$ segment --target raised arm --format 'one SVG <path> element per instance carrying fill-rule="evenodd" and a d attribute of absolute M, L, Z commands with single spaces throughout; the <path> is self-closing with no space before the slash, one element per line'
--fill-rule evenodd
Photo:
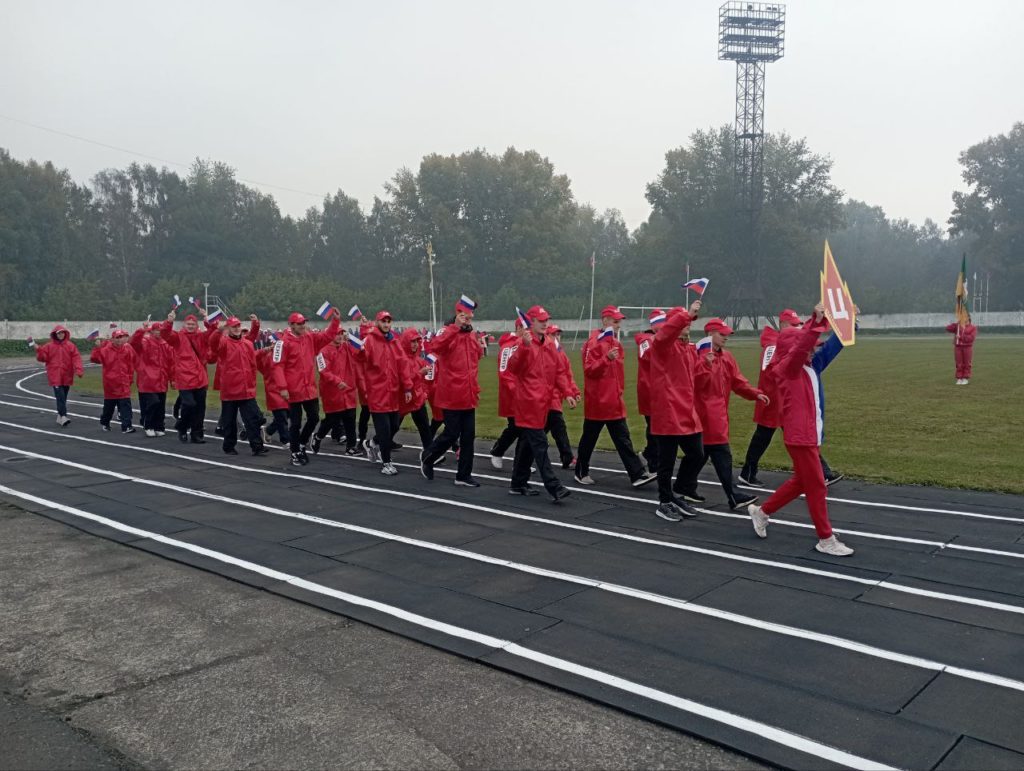
<path fill-rule="evenodd" d="M 337 335 L 340 329 L 340 315 L 335 307 L 330 323 L 324 330 L 311 333 L 313 336 L 314 348 L 317 352 L 328 345 Z"/>

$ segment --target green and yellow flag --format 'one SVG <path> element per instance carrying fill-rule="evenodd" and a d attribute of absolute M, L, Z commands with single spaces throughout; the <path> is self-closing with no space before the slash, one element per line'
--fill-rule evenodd
<path fill-rule="evenodd" d="M 962 327 L 971 321 L 968 308 L 968 293 L 966 281 L 966 254 L 964 254 L 961 269 L 957 279 L 955 294 L 955 312 L 958 325 Z"/>

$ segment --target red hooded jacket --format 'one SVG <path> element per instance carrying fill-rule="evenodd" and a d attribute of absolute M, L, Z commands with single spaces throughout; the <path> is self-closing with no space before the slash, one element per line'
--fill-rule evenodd
<path fill-rule="evenodd" d="M 434 403 L 442 410 L 462 410 L 475 409 L 479 402 L 478 363 L 483 354 L 483 349 L 473 331 L 463 332 L 457 325 L 453 324 L 440 329 L 431 341 L 431 352 L 439 357 L 441 366 L 437 370 L 434 388 Z"/>
<path fill-rule="evenodd" d="M 163 393 L 167 392 L 173 363 L 173 354 L 168 343 L 159 336 L 151 335 L 145 327 L 136 330 L 130 339 L 129 343 L 137 354 L 136 373 L 137 388 L 139 393 Z"/>
<path fill-rule="evenodd" d="M 521 340 L 515 333 L 505 333 L 500 339 L 497 359 L 498 373 L 498 416 L 504 418 L 513 417 L 515 413 L 515 396 L 516 378 L 508 367 L 509 359 Z"/>
<path fill-rule="evenodd" d="M 650 351 L 651 343 L 654 337 L 654 333 L 648 330 L 635 334 L 635 340 L 637 347 L 638 366 L 637 383 L 637 402 L 639 415 L 650 416 Z"/>
<path fill-rule="evenodd" d="M 419 341 L 422 347 L 422 336 L 414 329 L 410 328 L 405 330 L 400 337 L 400 351 L 402 355 L 401 365 L 405 375 L 413 385 L 412 392 L 412 400 L 407 404 L 404 399 L 404 394 L 400 394 L 400 414 L 405 415 L 415 411 L 423 406 L 435 381 L 425 379 L 428 375 L 433 374 L 434 370 L 425 359 L 421 357 L 419 351 L 413 353 L 412 348 L 414 341 Z M 429 367 L 430 371 L 425 374 L 421 371 L 425 367 Z"/>
<path fill-rule="evenodd" d="M 266 408 L 272 411 L 282 409 L 289 410 L 289 403 L 280 395 L 280 387 L 275 383 L 273 360 L 273 346 L 268 346 L 256 352 L 256 363 L 259 371 L 263 377 Z"/>
<path fill-rule="evenodd" d="M 45 364 L 48 379 L 50 386 L 72 386 L 74 376 L 82 376 L 84 372 L 80 353 L 76 345 L 72 342 L 69 330 L 61 325 L 56 325 L 50 333 L 51 342 L 36 348 L 36 359 Z M 63 332 L 67 334 L 63 341 L 57 341 L 57 332 Z"/>
<path fill-rule="evenodd" d="M 770 403 L 766 405 L 759 401 L 755 403 L 753 421 L 757 424 L 776 429 L 780 426 L 779 413 L 779 407 L 773 373 L 773 368 L 775 361 L 775 352 L 773 348 L 771 361 L 765 367 L 764 362 L 768 348 L 777 345 L 779 332 L 770 326 L 765 326 L 761 333 L 760 340 L 762 354 L 758 382 L 758 389 L 769 397 Z"/>
<path fill-rule="evenodd" d="M 652 342 L 650 356 L 651 434 L 656 435 L 676 436 L 694 434 L 702 431 L 702 425 L 696 410 L 695 399 L 695 378 L 707 374 L 698 361 L 695 346 L 679 340 L 679 333 L 693 321 L 684 308 L 676 308 L 669 312 L 667 320 L 660 324 Z"/>
<path fill-rule="evenodd" d="M 93 349 L 90 355 L 90 362 L 102 364 L 102 378 L 104 395 L 104 399 L 119 399 L 131 397 L 131 388 L 136 366 L 137 355 L 131 345 L 127 344 L 116 346 L 111 341 L 104 341 L 101 345 Z"/>
<path fill-rule="evenodd" d="M 161 336 L 171 347 L 174 353 L 174 382 L 178 390 L 190 390 L 207 388 L 209 384 L 207 365 L 209 357 L 209 337 L 216 328 L 216 324 L 208 323 L 205 331 L 197 330 L 191 333 L 184 330 L 174 331 L 172 321 L 168 320 L 161 325 Z"/>
<path fill-rule="evenodd" d="M 286 389 L 288 393 L 288 401 L 292 404 L 316 399 L 318 395 L 316 375 L 316 354 L 336 337 L 340 328 L 339 316 L 334 315 L 326 329 L 321 331 L 307 330 L 303 335 L 296 335 L 290 330 L 286 331 L 280 340 L 274 345 L 272 357 L 275 384 L 279 390 Z"/>
<path fill-rule="evenodd" d="M 815 326 L 813 315 L 802 327 L 791 327 L 780 332 L 773 364 L 777 395 L 781 403 L 781 420 L 785 444 L 799 446 L 820 446 L 824 420 L 821 410 L 818 375 L 808 362 L 808 356 L 813 350 L 820 334 L 829 328 L 827 320 L 823 319 Z"/>
<path fill-rule="evenodd" d="M 554 395 L 549 410 L 556 412 L 563 412 L 563 401 L 570 396 L 579 399 L 581 395 L 580 390 L 574 379 L 571 363 L 563 347 L 559 344 L 557 348 L 561 358 L 562 376 L 570 389 L 566 392 L 558 392 Z"/>
<path fill-rule="evenodd" d="M 210 335 L 210 357 L 216 363 L 219 376 L 219 389 L 222 402 L 254 399 L 256 392 L 256 355 L 252 340 L 247 336 L 233 338 L 219 330 Z"/>
<path fill-rule="evenodd" d="M 734 357 L 729 351 L 723 349 L 715 353 L 712 362 L 707 362 L 705 356 L 700 356 L 708 373 L 707 377 L 701 378 L 698 383 L 698 412 L 703 428 L 702 440 L 705 445 L 729 444 L 729 404 L 732 391 L 746 400 L 755 400 L 761 391 L 753 387 L 742 374 Z"/>
<path fill-rule="evenodd" d="M 398 412 L 404 401 L 404 394 L 412 391 L 412 382 L 402 365 L 403 356 L 398 337 L 391 333 L 386 337 L 376 325 L 369 330 L 364 340 L 364 348 L 356 353 L 356 358 L 363 363 L 363 368 L 367 394 L 367 405 L 371 412 Z"/>
<path fill-rule="evenodd" d="M 599 340 L 600 330 L 594 330 L 584 345 L 581 353 L 584 375 L 584 417 L 589 420 L 604 421 L 618 420 L 626 417 L 626 407 L 623 397 L 625 380 L 623 359 L 624 350 L 622 345 L 613 334 Z M 608 357 L 608 353 L 613 350 L 618 352 L 618 358 L 611 361 Z"/>
<path fill-rule="evenodd" d="M 346 342 L 339 343 L 333 342 L 320 351 L 317 360 L 318 370 L 322 361 L 324 367 L 320 371 L 319 387 L 321 403 L 325 413 L 341 412 L 356 407 L 357 399 L 358 366 L 353 348 Z"/>
<path fill-rule="evenodd" d="M 509 357 L 508 368 L 516 378 L 514 419 L 518 428 L 543 429 L 546 424 L 549 407 L 554 399 L 561 394 L 571 393 L 572 388 L 565 375 L 566 369 L 562 362 L 563 356 L 555 346 L 553 336 L 539 337 L 530 331 L 531 340 L 529 344 L 520 343 Z"/>

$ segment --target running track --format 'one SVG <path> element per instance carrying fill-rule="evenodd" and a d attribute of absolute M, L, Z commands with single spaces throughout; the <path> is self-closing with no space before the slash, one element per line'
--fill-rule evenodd
<path fill-rule="evenodd" d="M 565 505 L 507 496 L 507 478 L 478 453 L 479 491 L 453 487 L 450 461 L 430 484 L 418 475 L 413 447 L 396 453 L 400 475 L 386 479 L 366 460 L 346 458 L 329 446 L 305 468 L 292 470 L 282 449 L 262 458 L 224 456 L 215 437 L 201 446 L 98 430 L 98 400 L 72 393 L 71 427 L 57 428 L 45 379 L 36 368 L 0 374 L 0 496 L 12 503 L 103 537 L 312 604 L 653 719 L 782 766 L 805 768 L 1024 768 L 1024 497 L 840 482 L 829 501 L 833 524 L 857 552 L 852 558 L 830 558 L 813 551 L 814 535 L 801 504 L 792 506 L 770 527 L 767 541 L 755 538 L 747 518 L 727 511 L 720 488 L 705 477 L 708 503 L 699 519 L 670 524 L 654 517 L 654 490 L 631 490 L 614 457 L 601 454 L 592 471 L 600 486 L 578 488 Z"/>

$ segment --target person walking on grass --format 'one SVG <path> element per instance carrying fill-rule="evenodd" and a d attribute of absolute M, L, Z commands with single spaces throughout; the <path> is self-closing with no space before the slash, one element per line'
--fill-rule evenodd
<path fill-rule="evenodd" d="M 165 435 L 165 416 L 167 392 L 173 366 L 173 353 L 170 346 L 160 335 L 160 324 L 147 322 L 132 334 L 129 343 L 135 351 L 137 356 L 136 382 L 140 408 L 140 419 L 146 436 L 152 438 Z"/>
<path fill-rule="evenodd" d="M 775 379 L 785 446 L 793 464 L 793 473 L 760 507 L 753 503 L 747 507 L 757 537 L 766 538 L 771 516 L 788 503 L 803 495 L 818 538 L 815 548 L 819 552 L 834 556 L 849 556 L 855 551 L 836 539 L 829 520 L 826 497 L 827 488 L 818 452 L 823 438 L 823 403 L 820 397 L 820 374 L 812 365 L 816 344 L 821 333 L 829 330 L 822 303 L 814 307 L 813 315 L 800 327 L 790 327 L 780 333 L 775 354 Z"/>
<path fill-rule="evenodd" d="M 656 481 L 657 475 L 647 470 L 633 447 L 626 418 L 626 408 L 623 396 L 625 384 L 624 363 L 624 349 L 617 336 L 620 324 L 625 317 L 617 307 L 609 305 L 601 311 L 602 329 L 592 331 L 581 352 L 584 375 L 584 419 L 574 476 L 577 483 L 584 485 L 596 484 L 589 474 L 589 464 L 602 429 L 606 428 L 634 488 Z"/>
<path fill-rule="evenodd" d="M 183 328 L 177 332 L 173 329 L 176 313 L 172 310 L 161 327 L 161 338 L 170 345 L 174 355 L 174 379 L 181 401 L 179 416 L 176 420 L 175 429 L 181 442 L 205 443 L 204 431 L 207 391 L 209 384 L 207 365 L 209 354 L 209 337 L 217 326 L 206 321 L 206 331 L 200 331 L 198 318 L 191 313 L 185 317 Z M 205 322 L 206 314 L 204 310 L 199 310 Z"/>
<path fill-rule="evenodd" d="M 116 406 L 123 434 L 135 433 L 132 421 L 131 388 L 138 359 L 133 348 L 129 344 L 129 335 L 125 330 L 115 329 L 110 340 L 96 339 L 95 346 L 90 355 L 90 361 L 101 365 L 104 399 L 100 419 L 100 426 L 103 431 L 110 431 L 110 422 Z"/>
<path fill-rule="evenodd" d="M 216 363 L 219 376 L 222 423 L 224 427 L 223 450 L 226 454 L 237 456 L 238 418 L 241 417 L 252 453 L 255 457 L 269 453 L 262 440 L 261 424 L 263 417 L 255 398 L 257 373 L 256 354 L 253 342 L 259 335 L 259 319 L 252 314 L 250 331 L 244 335 L 240 319 L 230 316 L 210 337 L 210 361 Z"/>
<path fill-rule="evenodd" d="M 67 426 L 71 422 L 67 415 L 67 397 L 75 376 L 82 378 L 84 371 L 81 356 L 77 347 L 70 338 L 70 331 L 60 324 L 54 326 L 50 334 L 50 342 L 36 347 L 36 360 L 45 364 L 48 381 L 53 390 L 56 404 L 57 415 L 56 422 L 61 427 Z"/>
<path fill-rule="evenodd" d="M 377 313 L 374 327 L 369 327 L 365 339 L 356 338 L 356 359 L 362 363 L 368 405 L 376 436 L 364 440 L 364 448 L 369 460 L 382 463 L 381 473 L 391 477 L 399 472 L 392 462 L 393 437 L 399 426 L 399 413 L 401 402 L 408 403 L 412 400 L 412 383 L 401 366 L 402 355 L 398 338 L 392 330 L 393 320 L 389 311 L 382 310 Z"/>

